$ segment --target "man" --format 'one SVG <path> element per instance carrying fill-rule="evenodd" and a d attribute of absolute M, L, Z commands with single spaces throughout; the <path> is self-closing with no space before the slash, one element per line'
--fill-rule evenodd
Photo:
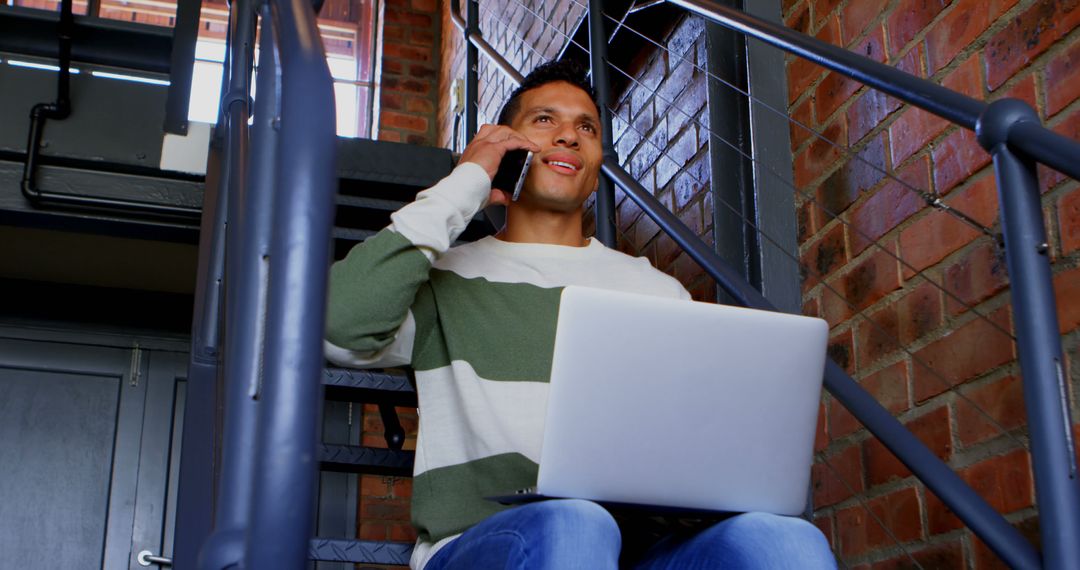
<path fill-rule="evenodd" d="M 412 366 L 416 373 L 420 418 L 413 486 L 412 518 L 420 536 L 411 562 L 413 568 L 439 569 L 534 568 L 618 568 L 622 538 L 616 522 L 603 508 L 586 501 L 550 501 L 508 509 L 482 498 L 535 484 L 560 291 L 566 285 L 580 285 L 686 299 L 690 296 L 676 280 L 652 268 L 646 259 L 629 257 L 582 236 L 582 204 L 597 187 L 602 156 L 599 113 L 589 85 L 578 67 L 552 61 L 535 69 L 502 109 L 498 126 L 484 124 L 452 173 L 392 216 L 392 225 L 357 247 L 331 269 L 327 340 L 327 357 L 343 366 Z M 690 536 L 668 537 L 642 556 L 646 567 L 686 568 L 756 562 L 763 568 L 783 563 L 802 568 L 833 561 L 827 544 L 814 526 L 800 519 L 750 514 L 737 516 Z M 505 152 L 523 148 L 537 153 L 518 202 L 509 202 L 503 190 L 490 185 Z M 496 235 L 451 250 L 450 246 L 480 208 L 490 204 L 507 204 L 507 225 Z"/>

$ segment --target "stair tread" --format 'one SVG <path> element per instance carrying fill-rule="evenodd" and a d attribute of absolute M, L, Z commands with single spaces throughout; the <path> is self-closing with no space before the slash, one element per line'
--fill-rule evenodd
<path fill-rule="evenodd" d="M 342 562 L 394 565 L 407 565 L 413 549 L 413 543 L 369 541 L 350 539 L 336 539 L 316 537 L 309 542 L 309 559 L 317 561 Z"/>
<path fill-rule="evenodd" d="M 329 444 L 321 443 L 318 448 L 318 457 L 322 470 L 327 471 L 404 476 L 411 476 L 415 455 L 414 451 L 336 444 Z"/>

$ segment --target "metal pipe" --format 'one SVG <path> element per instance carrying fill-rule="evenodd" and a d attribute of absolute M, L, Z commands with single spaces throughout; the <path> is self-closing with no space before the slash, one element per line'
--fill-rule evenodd
<path fill-rule="evenodd" d="M 164 130 L 168 133 L 186 135 L 188 127 L 187 117 L 193 73 L 193 67 L 198 31 L 202 0 L 187 0 L 178 2 L 170 59 L 169 84 L 165 108 Z M 97 5 L 99 0 L 90 0 Z"/>
<path fill-rule="evenodd" d="M 1067 383 L 1064 376 L 1061 343 L 1039 187 L 1034 162 L 1015 153 L 1010 147 L 1016 126 L 1037 124 L 1038 116 L 1030 106 L 1017 99 L 1002 99 L 991 104 L 979 121 L 977 133 L 980 144 L 992 153 L 997 181 L 1006 254 L 1028 426 L 1030 436 L 1044 560 L 1048 568 L 1080 568 L 1080 487 L 1077 480 L 1076 448 L 1073 442 Z"/>
<path fill-rule="evenodd" d="M 323 385 L 317 381 L 324 362 L 322 353 L 331 234 L 337 185 L 335 120 L 332 85 L 313 10 L 307 0 L 271 0 L 282 73 L 281 116 L 276 181 L 279 191 L 275 197 L 265 352 L 265 376 L 260 398 L 256 470 L 249 530 L 246 537 L 244 561 L 247 568 L 302 568 L 307 564 L 308 544 L 312 536 L 318 466 L 316 452 Z"/>
<path fill-rule="evenodd" d="M 1009 564 L 1016 568 L 1040 568 L 1038 552 L 1006 520 L 973 491 L 945 464 L 845 372 L 830 360 L 826 366 L 825 387 L 850 411 L 969 527 Z M 651 218 L 741 305 L 758 309 L 776 311 L 774 305 L 742 279 L 741 275 L 703 242 L 669 210 L 614 161 L 606 160 L 602 170 L 632 198 L 646 214 Z"/>
<path fill-rule="evenodd" d="M 602 146 L 604 159 L 619 160 L 614 147 L 612 135 L 612 119 L 610 110 L 611 92 L 607 69 L 607 36 L 604 31 L 602 0 L 589 0 L 589 19 L 591 70 L 593 88 L 596 93 L 602 128 Z M 600 242 L 610 248 L 617 247 L 614 188 L 608 179 L 601 177 L 597 191 L 595 216 L 596 235 Z"/>
<path fill-rule="evenodd" d="M 465 120 L 465 128 L 466 146 L 472 141 L 478 129 L 478 111 L 479 91 L 478 60 L 477 45 L 471 42 L 471 37 L 479 36 L 479 12 L 477 0 L 467 0 L 467 23 L 464 29 L 466 43 Z M 458 0 L 453 0 L 452 12 L 456 12 Z"/>
<path fill-rule="evenodd" d="M 203 549 L 200 562 L 204 568 L 215 569 L 240 564 L 243 552 L 243 537 L 250 511 L 251 482 L 254 478 L 254 460 L 257 407 L 248 390 L 252 377 L 260 372 L 261 340 L 260 302 L 265 296 L 265 283 L 260 282 L 260 268 L 263 260 L 257 248 L 258 237 L 269 233 L 269 210 L 271 203 L 263 186 L 249 193 L 248 176 L 260 176 L 260 167 L 272 168 L 273 161 L 257 164 L 248 160 L 248 132 L 250 77 L 255 29 L 255 15 L 250 0 L 234 0 L 230 14 L 234 34 L 228 48 L 232 53 L 226 114 L 227 144 L 230 149 L 229 176 L 226 183 L 229 218 L 226 228 L 225 251 L 225 288 L 224 391 L 224 407 L 221 452 L 221 472 L 218 487 L 214 532 Z M 261 92 L 260 108 L 270 105 L 270 115 L 274 108 L 274 87 L 272 82 Z M 263 36 L 264 43 L 273 36 L 268 33 Z M 269 57 L 264 50 L 261 59 Z"/>

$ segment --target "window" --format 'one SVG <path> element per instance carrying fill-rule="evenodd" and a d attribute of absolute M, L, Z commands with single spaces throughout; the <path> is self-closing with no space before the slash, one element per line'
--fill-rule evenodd
<path fill-rule="evenodd" d="M 374 99 L 377 95 L 377 83 L 374 77 L 379 0 L 326 0 L 318 21 L 326 52 L 328 64 L 334 83 L 338 135 L 346 137 L 370 137 Z M 228 7 L 223 1 L 203 0 L 202 5 L 193 74 L 189 113 L 189 120 L 214 123 L 218 113 L 228 19 Z M 175 26 L 176 0 L 102 0 L 96 4 L 97 17 L 167 27 Z M 5 4 L 54 11 L 60 10 L 59 0 L 4 0 Z M 89 9 L 87 0 L 74 0 L 73 13 L 86 15 Z"/>

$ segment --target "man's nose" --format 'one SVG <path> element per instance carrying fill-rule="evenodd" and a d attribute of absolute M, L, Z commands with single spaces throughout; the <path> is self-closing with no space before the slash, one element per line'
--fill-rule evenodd
<path fill-rule="evenodd" d="M 559 146 L 566 146 L 572 148 L 576 148 L 579 146 L 578 133 L 572 124 L 563 124 L 555 135 L 555 144 Z"/>

